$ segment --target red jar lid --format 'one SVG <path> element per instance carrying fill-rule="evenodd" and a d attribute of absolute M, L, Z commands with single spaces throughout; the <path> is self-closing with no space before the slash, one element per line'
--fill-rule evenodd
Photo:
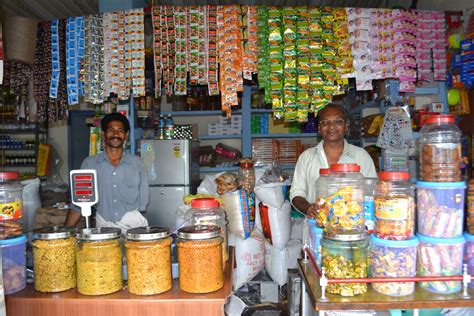
<path fill-rule="evenodd" d="M 253 168 L 254 164 L 252 163 L 248 163 L 249 162 L 245 163 L 240 163 L 240 168 L 248 169 Z"/>
<path fill-rule="evenodd" d="M 319 170 L 319 174 L 322 175 L 326 175 L 330 174 L 330 168 L 322 168 Z"/>
<path fill-rule="evenodd" d="M 398 181 L 409 180 L 410 178 L 410 174 L 407 172 L 396 172 L 384 171 L 378 173 L 379 179 L 383 181 Z"/>
<path fill-rule="evenodd" d="M 360 167 L 358 164 L 352 163 L 348 163 L 350 164 L 331 164 L 330 169 L 331 172 L 358 172 L 360 171 Z"/>
<path fill-rule="evenodd" d="M 426 119 L 425 124 L 446 123 L 453 124 L 455 123 L 455 119 L 454 115 L 448 114 L 444 114 L 442 115 L 438 115 L 430 116 L 430 117 Z"/>
<path fill-rule="evenodd" d="M 0 181 L 9 180 L 17 180 L 19 177 L 19 173 L 15 171 L 16 172 L 0 172 Z"/>
<path fill-rule="evenodd" d="M 198 199 L 193 199 L 191 202 L 191 207 L 194 208 L 212 208 L 217 207 L 219 206 L 219 202 L 216 199 L 212 198 L 196 198 Z"/>

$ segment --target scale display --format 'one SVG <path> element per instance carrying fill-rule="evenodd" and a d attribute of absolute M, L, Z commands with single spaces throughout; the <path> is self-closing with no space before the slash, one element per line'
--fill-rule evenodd
<path fill-rule="evenodd" d="M 78 170 L 71 170 L 70 175 L 71 193 L 71 197 L 72 203 L 80 207 L 82 216 L 87 217 L 91 215 L 91 207 L 98 202 L 97 174 L 96 170 L 90 169 L 80 169 Z"/>

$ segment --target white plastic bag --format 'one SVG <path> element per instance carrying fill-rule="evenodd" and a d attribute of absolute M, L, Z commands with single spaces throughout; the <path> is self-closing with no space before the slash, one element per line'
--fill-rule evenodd
<path fill-rule="evenodd" d="M 26 180 L 20 182 L 23 186 L 23 191 L 22 195 L 23 201 L 23 220 L 24 230 L 29 230 L 33 229 L 35 215 L 38 208 L 41 208 L 41 199 L 39 193 L 40 181 L 39 177 L 34 179 Z"/>
<path fill-rule="evenodd" d="M 234 292 L 251 280 L 264 268 L 265 246 L 264 238 L 262 232 L 255 228 L 250 238 L 244 239 L 235 236 L 235 251 L 236 267 L 233 272 L 233 286 Z"/>
<path fill-rule="evenodd" d="M 255 214 L 255 209 L 254 205 L 253 194 L 248 194 L 246 191 L 238 190 L 233 192 L 227 193 L 221 196 L 223 201 L 223 206 L 227 214 L 228 226 L 229 231 L 238 237 L 244 238 L 248 238 L 252 232 L 254 226 Z"/>
<path fill-rule="evenodd" d="M 304 219 L 306 218 L 302 217 L 297 217 L 299 218 L 291 218 L 291 232 L 290 239 L 298 239 L 302 241 L 303 239 L 303 235 Z"/>
<path fill-rule="evenodd" d="M 267 240 L 275 247 L 278 249 L 284 249 L 290 239 L 291 229 L 291 207 L 290 203 L 286 200 L 280 207 L 276 207 L 268 206 L 264 203 L 260 202 L 259 205 L 259 212 L 264 235 Z"/>
<path fill-rule="evenodd" d="M 286 248 L 282 250 L 278 249 L 267 242 L 265 244 L 265 268 L 268 273 L 273 280 L 275 282 L 282 286 L 287 283 L 288 273 L 288 269 L 295 269 L 297 266 L 297 259 L 301 256 L 302 242 L 299 240 L 290 240 Z"/>
<path fill-rule="evenodd" d="M 283 190 L 283 183 L 270 183 L 268 184 L 261 184 L 255 187 L 254 191 L 257 198 L 262 202 L 267 205 L 275 208 L 279 208 L 285 202 L 285 198 Z"/>

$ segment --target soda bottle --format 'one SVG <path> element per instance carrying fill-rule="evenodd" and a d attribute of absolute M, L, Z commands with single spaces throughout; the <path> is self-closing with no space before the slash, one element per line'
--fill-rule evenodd
<path fill-rule="evenodd" d="M 156 126 L 156 130 L 155 137 L 158 139 L 165 139 L 165 119 L 163 115 L 160 115 Z"/>
<path fill-rule="evenodd" d="M 168 114 L 165 124 L 165 139 L 173 139 L 174 137 L 174 122 L 171 114 Z"/>

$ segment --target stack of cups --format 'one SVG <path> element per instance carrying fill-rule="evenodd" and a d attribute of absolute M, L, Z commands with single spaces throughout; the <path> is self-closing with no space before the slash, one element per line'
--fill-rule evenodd
<path fill-rule="evenodd" d="M 461 160 L 461 132 L 455 124 L 454 115 L 438 115 L 428 118 L 420 133 L 420 169 L 421 181 L 417 182 L 418 228 L 417 235 L 419 239 L 418 254 L 418 276 L 449 276 L 462 274 L 463 248 L 465 241 L 463 234 L 463 223 L 466 185 L 461 180 L 460 164 Z M 432 292 L 444 294 L 458 292 L 461 288 L 461 281 L 451 281 L 447 282 L 421 282 L 420 287 Z"/>

